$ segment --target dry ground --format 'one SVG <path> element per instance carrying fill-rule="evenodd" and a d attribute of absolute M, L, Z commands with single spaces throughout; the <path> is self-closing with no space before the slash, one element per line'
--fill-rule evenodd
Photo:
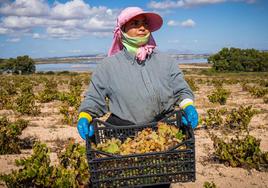
<path fill-rule="evenodd" d="M 214 151 L 212 142 L 202 124 L 195 130 L 196 144 L 196 181 L 188 183 L 179 183 L 170 185 L 173 188 L 184 187 L 189 188 L 198 187 L 202 187 L 205 181 L 214 182 L 219 187 L 237 188 L 268 187 L 268 173 L 254 170 L 247 170 L 240 168 L 227 167 L 222 164 L 219 164 L 213 161 L 211 157 Z M 41 141 L 46 143 L 52 149 L 51 157 L 52 161 L 56 164 L 56 155 L 55 151 L 69 138 L 74 138 L 80 143 L 84 144 L 83 140 L 79 136 L 75 126 L 72 127 L 62 123 L 62 116 L 59 111 L 60 102 L 51 102 L 49 103 L 41 104 L 41 109 L 42 113 L 36 117 L 23 116 L 23 118 L 30 120 L 30 125 L 23 132 L 22 138 L 31 137 L 36 137 Z M 255 115 L 250 123 L 250 133 L 261 140 L 261 149 L 268 152 L 268 104 L 264 104 L 263 100 L 252 97 L 248 92 L 242 90 L 240 84 L 235 84 L 233 85 L 224 85 L 224 87 L 229 89 L 232 92 L 225 106 L 229 108 L 237 107 L 241 105 L 252 105 L 254 108 L 263 110 L 262 114 Z M 206 84 L 198 84 L 199 90 L 195 92 L 197 109 L 201 118 L 205 117 L 207 109 L 220 107 L 220 105 L 210 103 L 208 100 L 207 95 L 212 91 L 213 87 Z M 23 150 L 23 153 L 19 155 L 0 155 L 0 173 L 7 173 L 16 168 L 14 164 L 15 160 L 22 157 L 28 156 L 31 154 L 31 150 Z M 2 110 L 0 113 L 1 116 L 7 116 L 11 119 L 17 118 L 13 111 Z M 193 68 L 185 66 L 181 68 Z M 194 75 L 196 79 L 198 76 Z"/>

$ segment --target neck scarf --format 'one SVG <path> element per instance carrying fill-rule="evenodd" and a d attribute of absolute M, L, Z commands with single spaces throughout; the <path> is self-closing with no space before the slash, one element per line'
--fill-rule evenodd
<path fill-rule="evenodd" d="M 137 52 L 139 47 L 143 46 L 143 45 L 147 44 L 148 40 L 149 41 L 150 34 L 149 32 L 146 36 L 140 37 L 131 37 L 127 35 L 127 33 L 122 32 L 122 42 L 124 47 L 130 52 L 136 55 Z"/>
<path fill-rule="evenodd" d="M 148 42 L 144 45 L 139 47 L 136 53 L 136 59 L 140 61 L 144 61 L 146 59 L 147 55 L 150 55 L 153 51 L 153 50 L 156 46 L 155 40 L 154 39 L 152 35 L 153 34 L 150 34 Z M 114 38 L 112 43 L 112 47 L 110 49 L 108 53 L 108 56 L 110 56 L 114 54 L 123 49 L 124 46 L 123 45 L 122 40 L 123 36 L 122 32 L 123 33 L 120 28 L 119 25 L 117 25 L 114 31 Z"/>

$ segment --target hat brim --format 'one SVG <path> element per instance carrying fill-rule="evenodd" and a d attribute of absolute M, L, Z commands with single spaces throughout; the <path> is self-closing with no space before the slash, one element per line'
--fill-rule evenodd
<path fill-rule="evenodd" d="M 139 15 L 145 15 L 147 19 L 150 31 L 153 32 L 161 28 L 162 24 L 163 24 L 163 20 L 161 16 L 155 13 L 150 12 L 146 12 Z"/>
<path fill-rule="evenodd" d="M 155 13 L 151 12 L 148 12 L 143 11 L 139 12 L 136 12 L 133 14 L 128 15 L 128 17 L 123 17 L 123 20 L 120 25 L 124 25 L 125 24 L 129 21 L 135 17 L 140 15 L 144 15 L 146 18 L 148 22 L 150 32 L 153 32 L 161 28 L 162 24 L 163 24 L 163 20 L 161 16 Z"/>

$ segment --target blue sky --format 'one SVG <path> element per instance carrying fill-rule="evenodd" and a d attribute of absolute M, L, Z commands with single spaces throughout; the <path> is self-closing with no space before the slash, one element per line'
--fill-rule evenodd
<path fill-rule="evenodd" d="M 159 50 L 166 52 L 189 53 L 214 53 L 225 47 L 254 48 L 262 50 L 268 50 L 268 0 L 147 0 L 149 1 L 141 0 L 75 0 L 71 1 L 61 0 L 56 1 L 52 0 L 17 0 L 13 1 L 7 0 L 0 0 L 0 58 L 8 58 L 23 55 L 28 55 L 34 58 L 43 57 L 68 56 L 101 53 L 107 53 L 112 41 L 112 33 L 115 23 L 116 17 L 122 9 L 128 6 L 138 6 L 148 11 L 153 11 L 158 13 L 164 18 L 164 23 L 161 29 L 153 33 L 155 39 Z"/>

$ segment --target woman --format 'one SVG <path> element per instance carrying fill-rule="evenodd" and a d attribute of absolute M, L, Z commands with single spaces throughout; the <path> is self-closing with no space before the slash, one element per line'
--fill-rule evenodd
<path fill-rule="evenodd" d="M 89 125 L 93 118 L 102 116 L 108 112 L 105 98 L 109 97 L 109 107 L 111 114 L 107 121 L 112 124 L 119 125 L 127 125 L 145 123 L 156 121 L 162 118 L 169 112 L 173 110 L 175 105 L 179 105 L 185 112 L 185 117 L 183 117 L 183 122 L 186 126 L 190 124 L 194 129 L 198 123 L 198 115 L 193 103 L 194 97 L 192 92 L 185 80 L 175 60 L 168 56 L 155 51 L 156 44 L 152 34 L 162 26 L 163 21 L 160 15 L 153 13 L 145 12 L 141 9 L 137 7 L 130 7 L 123 10 L 118 17 L 113 40 L 112 46 L 109 51 L 108 57 L 103 59 L 94 72 L 92 78 L 87 94 L 79 109 L 79 119 L 77 127 L 81 137 L 85 140 L 85 135 L 93 136 L 94 132 L 93 127 Z"/>

